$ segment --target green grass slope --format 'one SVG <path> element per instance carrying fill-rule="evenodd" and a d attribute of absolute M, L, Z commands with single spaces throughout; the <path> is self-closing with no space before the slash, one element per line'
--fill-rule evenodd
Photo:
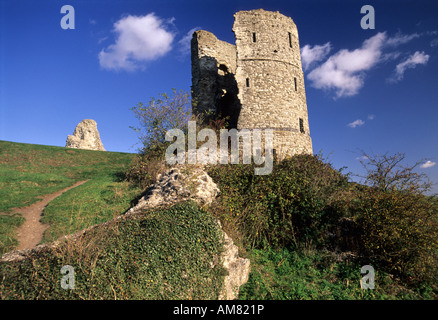
<path fill-rule="evenodd" d="M 38 196 L 49 194 L 71 185 L 77 181 L 112 175 L 115 179 L 129 164 L 134 155 L 126 153 L 106 152 L 76 149 L 0 141 L 0 212 L 7 212 L 14 208 L 29 205 L 37 201 Z"/>
<path fill-rule="evenodd" d="M 80 180 L 89 180 L 88 182 L 63 194 L 47 207 L 42 222 L 52 224 L 45 234 L 45 240 L 51 241 L 58 237 L 110 219 L 117 215 L 122 213 L 130 207 L 130 201 L 140 194 L 141 190 L 123 181 L 124 172 L 129 166 L 135 154 L 83 150 L 51 146 L 37 145 L 0 141 L 0 253 L 6 252 L 14 248 L 17 243 L 15 230 L 23 221 L 22 216 L 8 214 L 12 208 L 27 206 L 37 201 L 39 197 L 49 194 L 67 187 Z"/>

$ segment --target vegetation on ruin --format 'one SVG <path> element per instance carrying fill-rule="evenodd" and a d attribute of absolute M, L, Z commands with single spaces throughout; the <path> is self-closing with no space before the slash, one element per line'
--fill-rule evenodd
<path fill-rule="evenodd" d="M 254 165 L 208 165 L 205 169 L 222 190 L 214 204 L 201 208 L 189 201 L 172 207 L 150 210 L 132 220 L 121 219 L 95 229 L 76 240 L 67 240 L 55 249 L 47 249 L 24 260 L 0 264 L 0 297 L 4 299 L 216 299 L 225 273 L 221 267 L 207 267 L 221 252 L 220 237 L 213 223 L 215 218 L 219 219 L 224 229 L 240 248 L 240 255 L 251 260 L 251 271 L 248 282 L 240 288 L 239 299 L 438 299 L 438 197 L 426 195 L 430 188 L 428 177 L 415 170 L 418 164 L 404 165 L 404 154 L 386 155 L 365 154 L 362 162 L 366 172 L 361 183 L 354 182 L 344 169 L 338 170 L 321 155 L 297 155 L 274 163 L 273 173 L 265 176 L 254 175 Z M 40 196 L 70 185 L 76 181 L 90 179 L 87 183 L 67 192 L 52 202 L 45 211 L 42 221 L 51 224 L 43 241 L 49 241 L 118 216 L 134 205 L 139 197 L 166 167 L 162 160 L 166 144 L 158 138 L 156 144 L 145 146 L 138 155 L 80 150 L 4 142 L 0 142 L 1 154 L 0 205 L 4 214 L 0 215 L 0 239 L 4 253 L 14 247 L 14 231 L 23 219 L 18 215 L 7 214 L 11 208 L 32 203 Z M 59 286 L 61 266 L 71 264 L 76 272 L 76 290 L 64 290 Z M 360 267 L 371 264 L 376 271 L 375 290 L 362 290 Z M 226 123 L 209 121 L 202 125 L 216 129 L 223 128 Z"/>
<path fill-rule="evenodd" d="M 222 191 L 212 211 L 223 221 L 225 230 L 234 236 L 253 257 L 252 262 L 256 264 L 248 284 L 244 286 L 242 296 L 247 299 L 292 297 L 297 298 L 364 298 L 363 293 L 360 289 L 360 266 L 372 265 L 379 275 L 378 288 L 367 298 L 438 298 L 438 242 L 438 198 L 422 194 L 428 182 L 423 175 L 414 172 L 408 164 L 398 173 L 390 170 L 394 181 L 403 179 L 403 184 L 394 183 L 391 188 L 384 188 L 380 185 L 372 185 L 368 180 L 363 184 L 349 182 L 348 175 L 336 170 L 320 156 L 298 155 L 275 164 L 272 174 L 265 176 L 255 176 L 252 165 L 233 165 L 211 166 L 208 172 Z M 382 171 L 388 177 L 388 170 L 379 171 L 382 166 L 376 166 L 370 161 L 367 167 L 368 176 L 376 178 Z M 304 291 L 302 297 L 295 291 L 301 286 Z M 289 261 L 288 267 L 282 267 L 277 271 L 284 261 Z M 371 160 L 379 162 L 379 157 L 368 156 Z M 386 157 L 398 160 L 400 154 Z M 343 283 L 355 284 L 348 289 Z M 306 280 L 295 278 L 300 273 Z M 352 272 L 338 273 L 346 268 Z M 410 172 L 410 177 L 406 180 L 405 172 Z M 311 264 L 310 269 L 299 264 Z M 257 266 L 257 261 L 261 261 L 262 266 Z M 315 287 L 313 292 L 308 286 Z"/>

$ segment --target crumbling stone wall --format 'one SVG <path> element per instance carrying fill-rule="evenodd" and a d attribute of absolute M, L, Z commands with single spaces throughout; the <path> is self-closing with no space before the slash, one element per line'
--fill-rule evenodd
<path fill-rule="evenodd" d="M 74 131 L 73 135 L 68 135 L 66 142 L 66 147 L 71 148 L 86 149 L 91 150 L 106 151 L 100 139 L 100 135 L 97 129 L 97 122 L 91 119 L 84 119 L 77 125 Z"/>
<path fill-rule="evenodd" d="M 204 31 L 195 31 L 192 42 L 192 85 L 193 97 L 198 100 L 194 109 L 195 113 L 207 110 L 231 117 L 230 126 L 239 129 L 274 129 L 274 151 L 280 159 L 287 155 L 313 152 L 308 119 L 307 106 L 297 27 L 292 19 L 279 13 L 259 9 L 236 12 L 233 28 L 236 40 L 235 46 L 219 40 L 211 33 Z"/>
<path fill-rule="evenodd" d="M 191 44 L 192 70 L 192 95 L 194 101 L 196 101 L 196 111 L 204 113 L 209 112 L 216 115 L 221 114 L 224 116 L 233 116 L 232 121 L 236 127 L 239 107 L 237 97 L 237 84 L 235 80 L 236 64 L 236 50 L 235 46 L 226 42 L 217 39 L 217 37 L 208 31 L 201 30 L 194 32 Z"/>

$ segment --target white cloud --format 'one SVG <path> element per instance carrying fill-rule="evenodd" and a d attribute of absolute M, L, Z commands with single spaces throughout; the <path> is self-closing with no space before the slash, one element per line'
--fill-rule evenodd
<path fill-rule="evenodd" d="M 427 63 L 429 59 L 430 56 L 426 54 L 423 52 L 416 51 L 416 52 L 400 63 L 396 66 L 394 74 L 390 79 L 389 77 L 389 82 L 396 82 L 402 80 L 404 76 L 404 74 L 407 69 L 414 68 L 418 65 L 423 65 Z"/>
<path fill-rule="evenodd" d="M 436 162 L 434 162 L 429 160 L 427 161 L 421 165 L 419 166 L 422 168 L 427 168 L 432 167 L 436 165 Z"/>
<path fill-rule="evenodd" d="M 352 96 L 358 94 L 364 83 L 366 75 L 369 71 L 380 63 L 393 61 L 403 54 L 400 50 L 390 51 L 394 48 L 407 43 L 417 38 L 427 35 L 435 35 L 436 30 L 422 33 L 404 34 L 398 33 L 391 37 L 384 32 L 380 32 L 370 38 L 365 40 L 359 48 L 353 50 L 343 49 L 331 55 L 326 60 L 325 58 L 331 50 L 330 42 L 323 45 L 318 45 L 312 46 L 308 45 L 304 46 L 301 52 L 302 57 L 303 69 L 306 70 L 314 66 L 316 62 L 325 61 L 315 67 L 307 75 L 311 86 L 315 88 L 335 92 L 335 98 Z M 398 64 L 394 73 L 387 81 L 392 82 L 396 82 L 402 79 L 406 70 L 410 68 L 414 68 L 419 64 L 426 64 L 430 57 L 423 52 L 417 52 L 404 61 Z M 438 46 L 438 38 L 437 41 L 432 41 L 431 46 Z"/>
<path fill-rule="evenodd" d="M 187 32 L 185 36 L 178 41 L 180 47 L 179 51 L 184 55 L 186 55 L 190 54 L 191 44 L 191 40 L 194 32 L 201 29 L 201 27 L 194 27 Z"/>
<path fill-rule="evenodd" d="M 402 53 L 398 51 L 392 51 L 394 52 L 384 53 L 382 56 L 382 62 L 394 60 L 396 60 Z"/>
<path fill-rule="evenodd" d="M 308 78 L 311 82 L 312 86 L 319 89 L 331 90 L 335 90 L 337 98 L 345 96 L 351 96 L 357 94 L 360 88 L 363 86 L 365 73 L 364 72 L 369 70 L 381 61 L 382 53 L 382 48 L 387 38 L 385 33 L 379 33 L 374 36 L 364 41 L 361 47 L 352 51 L 344 49 L 339 51 L 331 56 L 321 65 L 314 69 L 308 74 Z"/>
<path fill-rule="evenodd" d="M 126 70 L 130 71 L 145 67 L 144 63 L 148 61 L 154 60 L 164 55 L 171 50 L 171 45 L 174 38 L 174 34 L 166 30 L 165 22 L 153 13 L 142 16 L 126 16 L 114 23 L 114 31 L 116 35 L 115 43 L 100 51 L 99 56 L 99 63 L 102 68 L 110 70 Z"/>
<path fill-rule="evenodd" d="M 433 39 L 430 43 L 430 46 L 433 47 L 434 47 L 438 46 L 438 38 Z"/>
<path fill-rule="evenodd" d="M 389 37 L 386 42 L 386 44 L 392 46 L 396 46 L 407 43 L 408 42 L 416 38 L 420 37 L 420 34 L 416 33 L 408 35 L 404 35 L 399 33 L 393 37 Z"/>
<path fill-rule="evenodd" d="M 100 44 L 108 39 L 108 37 L 102 37 L 98 39 L 98 44 Z"/>
<path fill-rule="evenodd" d="M 309 45 L 305 45 L 301 50 L 301 57 L 302 63 L 304 70 L 308 69 L 312 63 L 321 61 L 322 60 L 326 57 L 331 50 L 331 46 L 330 42 L 325 43 L 327 44 L 321 45 L 316 45 L 312 47 Z"/>
<path fill-rule="evenodd" d="M 349 127 L 354 128 L 359 127 L 357 126 L 362 126 L 365 122 L 363 120 L 359 119 L 356 120 L 348 124 Z"/>
<path fill-rule="evenodd" d="M 367 118 L 370 120 L 371 120 L 375 119 L 375 115 L 371 114 L 370 115 L 369 114 Z"/>

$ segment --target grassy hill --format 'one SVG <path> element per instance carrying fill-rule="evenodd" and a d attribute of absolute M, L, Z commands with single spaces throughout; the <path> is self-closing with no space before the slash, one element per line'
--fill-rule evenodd
<path fill-rule="evenodd" d="M 5 299 L 217 299 L 222 287 L 224 272 L 220 264 L 213 268 L 210 263 L 217 260 L 221 251 L 220 236 L 212 215 L 189 202 L 166 210 L 146 211 L 134 220 L 122 220 L 99 226 L 78 239 L 68 239 L 56 248 L 47 248 L 25 260 L 5 263 L 0 263 L 0 300 Z M 99 223 L 108 221 L 129 209 L 142 192 L 141 188 L 124 180 L 124 174 L 135 154 L 92 151 L 0 141 L 0 203 L 3 212 L 0 216 L 0 254 L 9 251 L 16 245 L 14 230 L 22 221 L 20 215 L 11 216 L 8 212 L 14 207 L 28 205 L 38 200 L 38 197 L 72 185 L 75 181 L 88 180 L 85 184 L 68 191 L 51 202 L 44 211 L 42 222 L 51 224 L 45 233 L 43 242 L 51 241 Z M 74 290 L 65 290 L 60 286 L 61 268 L 65 265 L 72 265 L 76 276 Z"/>
<path fill-rule="evenodd" d="M 219 236 L 213 227 L 213 217 L 220 220 L 225 230 L 240 247 L 240 254 L 251 260 L 251 272 L 248 283 L 241 287 L 239 299 L 438 299 L 437 267 L 437 225 L 438 201 L 434 198 L 394 191 L 384 192 L 348 182 L 348 178 L 316 156 L 298 156 L 275 164 L 271 175 L 255 177 L 253 165 L 220 165 L 207 168 L 208 173 L 222 190 L 217 201 L 208 207 L 200 208 L 193 202 L 185 202 L 172 207 L 145 211 L 133 220 L 121 219 L 93 230 L 77 240 L 68 240 L 55 249 L 47 249 L 25 260 L 0 264 L 0 299 L 216 299 L 225 273 L 221 267 L 210 268 L 210 263 L 223 250 L 218 244 Z M 12 208 L 32 203 L 37 197 L 63 188 L 81 180 L 90 179 L 87 183 L 67 192 L 49 204 L 41 220 L 51 224 L 44 236 L 45 242 L 110 219 L 126 211 L 143 190 L 136 184 L 125 180 L 123 173 L 129 166 L 135 155 L 22 144 L 0 141 L 0 202 L 5 213 L 0 216 L 0 249 L 6 251 L 14 247 L 14 230 L 21 222 L 20 215 L 12 216 L 6 212 Z M 76 278 L 75 291 L 60 288 L 61 269 L 66 264 L 74 267 Z M 375 290 L 361 290 L 362 265 L 373 265 L 375 272 Z M 148 158 L 146 167 L 154 165 Z"/>
<path fill-rule="evenodd" d="M 0 254 L 10 250 L 17 244 L 15 230 L 23 221 L 20 215 L 8 215 L 12 208 L 27 206 L 37 201 L 39 197 L 52 193 L 72 185 L 77 181 L 89 180 L 87 183 L 69 191 L 48 205 L 42 222 L 51 224 L 45 235 L 45 240 L 49 241 L 54 240 L 59 236 L 71 233 L 94 224 L 106 221 L 130 208 L 130 201 L 140 194 L 141 190 L 123 181 L 124 172 L 129 166 L 135 154 L 72 149 L 60 147 L 28 144 L 0 141 L 0 213 Z"/>

